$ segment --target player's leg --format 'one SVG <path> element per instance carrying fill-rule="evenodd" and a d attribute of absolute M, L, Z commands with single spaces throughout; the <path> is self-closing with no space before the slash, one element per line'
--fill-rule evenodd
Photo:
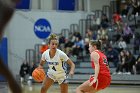
<path fill-rule="evenodd" d="M 22 89 L 21 88 L 15 79 L 10 71 L 5 65 L 2 60 L 0 56 L 0 74 L 4 76 L 7 80 L 10 88 L 12 92 L 13 93 L 22 93 Z"/>
<path fill-rule="evenodd" d="M 43 82 L 42 88 L 41 89 L 41 93 L 47 93 L 47 91 L 54 82 L 55 81 L 51 79 L 48 77 L 47 76 Z"/>
<path fill-rule="evenodd" d="M 90 81 L 88 80 L 86 81 L 82 84 L 76 88 L 76 93 L 96 93 L 98 91 L 94 89 L 93 86 L 89 86 Z"/>
<path fill-rule="evenodd" d="M 61 85 L 60 83 L 61 93 L 68 93 L 68 84 L 66 83 L 62 83 Z"/>
<path fill-rule="evenodd" d="M 12 7 L 10 7 L 14 4 L 16 4 L 17 0 L 8 0 L 10 1 L 6 0 L 0 0 L 0 41 L 2 39 L 4 30 L 7 24 L 11 18 L 13 14 L 14 10 L 14 6 Z M 14 78 L 12 74 L 8 68 L 3 64 L 3 61 L 0 56 L 0 74 L 2 74 L 7 80 L 9 84 L 9 86 L 12 92 L 15 93 L 21 93 L 22 92 L 20 87 Z"/>

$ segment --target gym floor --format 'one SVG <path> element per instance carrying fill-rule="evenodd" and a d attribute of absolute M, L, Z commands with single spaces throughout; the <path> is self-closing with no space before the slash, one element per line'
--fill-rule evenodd
<path fill-rule="evenodd" d="M 98 92 L 99 93 L 140 93 L 140 85 L 109 85 L 111 86 L 107 88 Z M 37 83 L 30 85 L 30 86 L 26 84 L 23 84 L 21 85 L 23 89 L 23 93 L 40 93 L 40 89 L 42 84 L 40 83 L 35 84 Z M 11 93 L 8 87 L 7 83 L 1 83 L 0 81 L 0 93 Z M 60 88 L 58 84 L 55 84 L 52 86 L 51 87 L 47 93 L 60 93 Z M 78 85 L 79 87 L 79 84 L 69 84 L 69 93 L 75 93 L 75 90 Z"/>

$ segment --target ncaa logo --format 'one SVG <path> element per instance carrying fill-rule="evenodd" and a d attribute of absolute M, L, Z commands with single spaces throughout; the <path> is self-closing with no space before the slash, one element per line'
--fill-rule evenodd
<path fill-rule="evenodd" d="M 39 39 L 44 39 L 48 37 L 50 35 L 51 31 L 51 26 L 49 22 L 45 19 L 38 19 L 35 23 L 34 27 L 34 31 L 37 37 L 41 38 Z"/>

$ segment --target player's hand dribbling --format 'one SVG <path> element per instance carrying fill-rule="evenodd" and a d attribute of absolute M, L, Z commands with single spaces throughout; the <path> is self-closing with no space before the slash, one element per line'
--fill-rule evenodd
<path fill-rule="evenodd" d="M 43 69 L 43 66 L 39 65 L 38 67 L 39 69 Z"/>

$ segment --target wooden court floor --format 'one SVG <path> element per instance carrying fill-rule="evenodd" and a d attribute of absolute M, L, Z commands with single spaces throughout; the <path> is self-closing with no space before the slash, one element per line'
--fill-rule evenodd
<path fill-rule="evenodd" d="M 99 92 L 97 93 L 140 93 L 140 86 L 136 85 L 138 86 L 130 85 L 111 85 L 110 87 L 106 88 L 106 89 Z M 30 86 L 26 84 L 24 84 L 22 85 L 23 93 L 40 93 L 41 84 L 34 84 Z M 11 93 L 9 89 L 7 84 L 0 83 L 0 93 Z M 60 93 L 60 88 L 58 84 L 55 84 L 52 86 L 51 87 L 47 93 Z M 80 84 L 69 84 L 69 93 L 75 93 L 75 91 L 76 87 Z"/>

